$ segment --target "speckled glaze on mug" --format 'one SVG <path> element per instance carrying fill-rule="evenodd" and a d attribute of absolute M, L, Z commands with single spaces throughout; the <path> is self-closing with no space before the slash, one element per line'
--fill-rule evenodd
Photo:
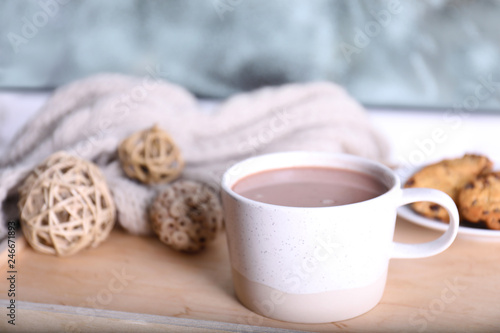
<path fill-rule="evenodd" d="M 233 273 L 233 279 L 236 295 L 244 305 L 255 312 L 268 317 L 285 321 L 307 323 L 321 323 L 348 319 L 362 314 L 373 308 L 381 299 L 385 287 L 389 258 L 419 258 L 435 255 L 449 247 L 457 235 L 459 219 L 457 209 L 452 199 L 444 193 L 436 190 L 419 188 L 401 189 L 400 181 L 393 171 L 379 163 L 352 155 L 315 152 L 285 152 L 258 156 L 237 163 L 225 172 L 221 183 L 228 246 Z M 311 166 L 341 168 L 365 173 L 380 180 L 388 188 L 386 192 L 372 199 L 345 205 L 326 207 L 294 207 L 274 205 L 255 201 L 244 197 L 233 191 L 234 184 L 242 178 L 261 171 L 299 166 Z M 397 207 L 416 201 L 432 201 L 446 208 L 451 218 L 447 231 L 435 241 L 419 244 L 404 244 L 393 242 Z"/>

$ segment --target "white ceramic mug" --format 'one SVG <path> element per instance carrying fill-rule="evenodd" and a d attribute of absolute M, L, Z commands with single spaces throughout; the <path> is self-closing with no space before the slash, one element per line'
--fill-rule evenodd
<path fill-rule="evenodd" d="M 286 152 L 258 156 L 237 163 L 225 172 L 222 181 L 222 194 L 229 251 L 236 295 L 246 307 L 264 316 L 285 321 L 305 323 L 321 323 L 348 319 L 362 314 L 373 308 L 381 299 L 385 287 L 389 258 L 418 258 L 431 256 L 440 253 L 450 246 L 457 234 L 459 222 L 458 211 L 452 199 L 444 193 L 436 190 L 420 188 L 402 189 L 397 175 L 390 169 L 379 163 L 351 155 L 315 152 Z M 364 173 L 377 178 L 388 187 L 386 192 L 372 199 L 342 206 L 320 207 L 294 207 L 273 205 L 252 200 L 235 193 L 232 188 L 238 180 L 257 172 L 299 166 L 317 166 L 348 169 Z M 405 244 L 394 242 L 393 237 L 398 206 L 417 201 L 431 201 L 443 206 L 450 214 L 450 223 L 445 233 L 435 240 L 419 244 Z"/>

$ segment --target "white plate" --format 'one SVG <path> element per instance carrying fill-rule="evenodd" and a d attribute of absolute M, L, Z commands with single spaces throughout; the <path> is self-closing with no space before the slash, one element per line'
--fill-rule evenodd
<path fill-rule="evenodd" d="M 398 209 L 398 215 L 403 218 L 413 223 L 429 228 L 442 231 L 444 231 L 449 227 L 446 223 L 427 218 L 413 211 L 409 205 L 405 205 Z M 458 232 L 459 236 L 463 236 L 486 240 L 488 239 L 493 240 L 500 240 L 500 230 L 493 230 L 460 226 Z M 408 178 L 410 176 L 420 168 L 415 168 L 411 170 L 398 170 L 396 171 L 401 180 L 402 186 Z"/>

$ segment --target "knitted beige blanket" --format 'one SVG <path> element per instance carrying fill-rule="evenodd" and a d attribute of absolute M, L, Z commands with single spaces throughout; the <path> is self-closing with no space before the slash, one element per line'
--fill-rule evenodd
<path fill-rule="evenodd" d="M 275 88 L 263 88 L 256 91 L 235 96 L 209 111 L 203 111 L 194 96 L 182 88 L 154 77 L 137 78 L 115 74 L 100 74 L 69 84 L 58 89 L 36 115 L 18 133 L 0 160 L 0 236 L 5 235 L 7 218 L 17 218 L 16 203 L 17 188 L 30 171 L 52 153 L 59 150 L 65 150 L 86 159 L 96 162 L 104 172 L 116 203 L 118 222 L 132 234 L 147 234 L 151 232 L 147 217 L 147 208 L 155 193 L 156 188 L 145 186 L 127 178 L 122 172 L 117 161 L 116 152 L 119 142 L 131 134 L 157 124 L 172 136 L 180 148 L 186 164 L 182 177 L 204 182 L 216 188 L 225 169 L 234 163 L 250 156 L 269 152 L 293 150 L 311 150 L 350 153 L 382 161 L 388 157 L 388 144 L 372 127 L 363 108 L 340 87 L 331 83 L 292 84 Z"/>

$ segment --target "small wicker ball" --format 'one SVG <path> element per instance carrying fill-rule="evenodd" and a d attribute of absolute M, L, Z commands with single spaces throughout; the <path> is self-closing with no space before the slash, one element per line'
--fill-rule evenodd
<path fill-rule="evenodd" d="M 202 250 L 209 243 L 214 240 L 223 227 L 223 215 L 222 206 L 216 193 L 210 188 L 202 183 L 186 180 L 179 180 L 169 185 L 159 193 L 150 208 L 150 217 L 153 229 L 161 241 L 166 244 L 174 250 L 193 253 Z"/>
<path fill-rule="evenodd" d="M 180 151 L 171 137 L 156 125 L 149 129 L 135 133 L 121 143 L 118 149 L 119 158 L 124 172 L 131 178 L 136 179 L 146 184 L 167 183 L 177 178 L 182 171 L 184 164 Z"/>
<path fill-rule="evenodd" d="M 98 167 L 92 163 L 70 155 L 64 152 L 57 152 L 52 155 L 34 169 L 27 177 L 20 189 L 20 199 L 18 204 L 22 229 L 26 239 L 33 248 L 39 252 L 61 256 L 72 255 L 89 246 L 95 247 L 106 239 L 114 225 L 115 217 L 115 206 L 104 178 Z"/>

